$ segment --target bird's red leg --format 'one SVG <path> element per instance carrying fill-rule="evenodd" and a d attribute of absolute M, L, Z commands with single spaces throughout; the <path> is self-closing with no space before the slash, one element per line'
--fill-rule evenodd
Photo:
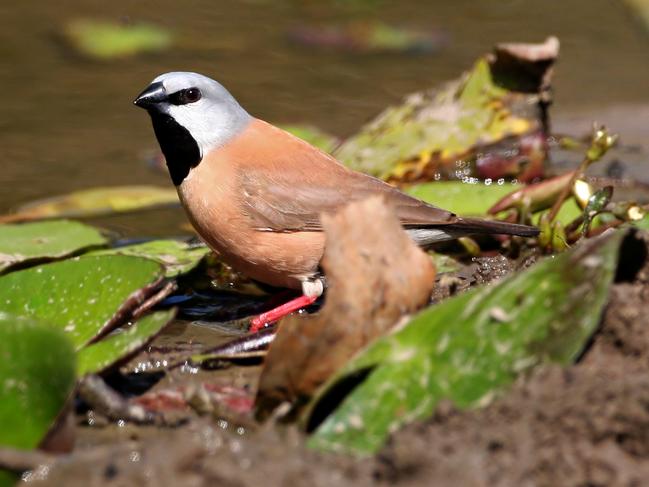
<path fill-rule="evenodd" d="M 312 304 L 317 300 L 317 296 L 309 296 L 303 295 L 257 316 L 252 319 L 250 325 L 249 332 L 254 333 L 264 328 L 266 324 L 272 323 L 287 315 Z"/>

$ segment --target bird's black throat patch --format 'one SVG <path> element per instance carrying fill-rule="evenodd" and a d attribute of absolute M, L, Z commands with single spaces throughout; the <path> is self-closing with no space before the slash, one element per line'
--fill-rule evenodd
<path fill-rule="evenodd" d="M 201 162 L 201 156 L 199 147 L 196 141 L 191 135 L 187 129 L 176 122 L 170 115 L 158 112 L 150 111 L 152 121 L 155 134 L 166 160 L 166 162 L 173 184 L 177 186 L 186 178 L 191 168 L 195 167 Z"/>

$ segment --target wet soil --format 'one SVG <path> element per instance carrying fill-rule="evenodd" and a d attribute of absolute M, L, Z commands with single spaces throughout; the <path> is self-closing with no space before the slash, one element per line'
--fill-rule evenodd
<path fill-rule="evenodd" d="M 237 486 L 280 485 L 306 486 L 427 485 L 498 486 L 643 486 L 649 471 L 649 266 L 648 262 L 637 272 L 620 272 L 599 330 L 578 363 L 570 367 L 544 366 L 517 380 L 513 386 L 484 408 L 462 412 L 449 403 L 441 403 L 431 419 L 411 425 L 393 435 L 376 457 L 362 459 L 318 453 L 305 448 L 302 434 L 290 427 L 278 427 L 271 422 L 260 426 L 240 415 L 225 413 L 224 408 L 199 406 L 189 407 L 181 400 L 175 406 L 169 391 L 210 383 L 209 391 L 219 390 L 242 401 L 228 404 L 245 404 L 252 396 L 252 385 L 259 371 L 259 361 L 212 371 L 177 369 L 154 384 L 143 398 L 166 406 L 167 425 L 140 426 L 126 422 L 111 422 L 89 415 L 78 415 L 77 446 L 73 455 L 29 473 L 29 479 L 41 485 L 92 486 L 203 486 L 214 485 Z M 474 267 L 475 278 L 488 281 L 512 270 L 500 257 L 478 261 Z"/>
<path fill-rule="evenodd" d="M 441 405 L 429 421 L 412 425 L 393 436 L 376 461 L 377 475 L 387 483 L 402 485 L 541 486 L 623 486 L 644 485 L 649 471 L 649 323 L 649 269 L 646 265 L 631 282 L 616 282 L 599 332 L 578 364 L 565 369 L 554 366 L 543 367 L 518 380 L 509 392 L 484 409 L 460 412 L 449 404 Z"/>

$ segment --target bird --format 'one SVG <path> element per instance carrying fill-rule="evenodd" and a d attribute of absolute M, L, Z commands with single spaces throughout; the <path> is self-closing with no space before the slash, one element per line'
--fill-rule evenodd
<path fill-rule="evenodd" d="M 273 286 L 302 291 L 300 297 L 253 319 L 251 330 L 255 331 L 289 313 L 313 303 L 325 290 L 325 278 L 319 270 L 324 251 L 325 238 L 320 219 L 321 214 L 334 212 L 351 202 L 379 194 L 392 206 L 402 226 L 416 244 L 426 247 L 438 242 L 475 234 L 503 234 L 533 237 L 539 234 L 537 227 L 475 218 L 464 218 L 410 196 L 384 181 L 346 167 L 331 155 L 271 124 L 249 114 L 222 84 L 204 75 L 192 72 L 168 72 L 156 77 L 134 100 L 135 105 L 146 110 L 150 116 L 154 132 L 167 164 L 169 174 L 188 217 L 199 236 L 231 266 L 257 281 Z"/>

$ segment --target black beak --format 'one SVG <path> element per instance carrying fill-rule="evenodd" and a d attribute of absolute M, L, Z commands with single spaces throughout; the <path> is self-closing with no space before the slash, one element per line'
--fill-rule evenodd
<path fill-rule="evenodd" d="M 159 102 L 164 101 L 167 97 L 167 95 L 162 82 L 157 82 L 150 85 L 135 99 L 133 103 L 137 106 L 145 109 L 149 109 Z"/>

